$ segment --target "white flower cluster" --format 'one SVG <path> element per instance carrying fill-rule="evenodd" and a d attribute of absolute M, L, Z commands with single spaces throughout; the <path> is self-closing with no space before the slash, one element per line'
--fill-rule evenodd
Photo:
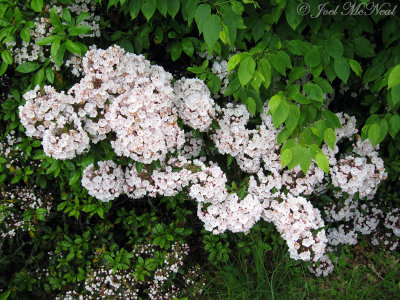
<path fill-rule="evenodd" d="M 251 195 L 247 195 L 244 199 L 240 200 L 237 194 L 229 194 L 223 202 L 217 203 L 206 207 L 203 203 L 198 203 L 198 216 L 204 223 L 205 229 L 211 231 L 215 234 L 221 233 L 227 230 L 234 232 L 245 232 L 251 229 L 256 222 L 260 219 L 263 208 L 259 200 Z"/>
<path fill-rule="evenodd" d="M 151 279 L 150 280 L 142 281 L 140 279 L 136 279 L 141 291 L 151 299 L 172 299 L 179 296 L 179 294 L 190 286 L 194 292 L 193 295 L 202 293 L 203 282 L 201 277 L 198 273 L 198 268 L 196 267 L 191 268 L 184 273 L 183 268 L 185 264 L 185 260 L 189 256 L 190 250 L 189 245 L 182 243 L 174 243 L 163 255 L 163 260 L 162 264 L 157 266 Z M 145 244 L 136 245 L 134 249 L 134 253 L 136 257 L 149 258 L 157 259 L 159 252 L 155 250 L 154 244 L 149 243 Z M 176 278 L 181 277 L 181 286 L 178 286 Z"/>
<path fill-rule="evenodd" d="M 311 266 L 308 267 L 309 271 L 314 274 L 318 277 L 325 276 L 327 276 L 334 271 L 334 266 L 331 260 L 328 256 L 329 255 L 324 254 L 317 263 L 315 263 Z"/>
<path fill-rule="evenodd" d="M 54 299 L 59 300 L 72 300 L 77 299 L 81 300 L 100 299 L 137 299 L 140 291 L 135 285 L 135 278 L 129 271 L 123 270 L 116 270 L 114 273 L 113 270 L 106 267 L 101 267 L 94 270 L 90 273 L 85 281 L 81 286 L 82 292 L 80 292 L 73 290 L 66 291 Z"/>
<path fill-rule="evenodd" d="M 295 197 L 290 194 L 281 201 L 273 200 L 270 205 L 270 208 L 264 211 L 263 218 L 269 222 L 273 222 L 284 239 L 286 240 L 291 258 L 309 261 L 309 260 L 318 261 L 325 252 L 327 240 L 325 235 L 324 224 L 319 211 L 313 207 L 311 203 L 302 197 Z M 318 231 L 315 233 L 312 231 Z"/>
<path fill-rule="evenodd" d="M 75 0 L 74 3 L 71 3 L 66 7 L 70 12 L 73 17 L 78 15 L 82 13 L 89 13 L 89 16 L 83 21 L 79 23 L 79 26 L 88 26 L 91 28 L 91 32 L 86 33 L 79 35 L 80 38 L 97 37 L 101 37 L 100 25 L 99 27 L 100 16 L 95 15 L 96 8 L 94 0 Z M 59 15 L 62 16 L 62 7 L 56 5 L 60 2 L 56 0 L 52 0 L 48 9 L 55 7 Z"/>
<path fill-rule="evenodd" d="M 91 49 L 83 60 L 83 68 L 86 74 L 84 78 L 70 89 L 67 94 L 56 92 L 52 87 L 44 86 L 44 94 L 38 91 L 38 87 L 24 95 L 27 104 L 20 107 L 20 120 L 27 130 L 27 136 L 43 137 L 43 146 L 46 154 L 59 159 L 69 159 L 89 148 L 89 141 L 96 142 L 105 138 L 107 133 L 113 131 L 116 135 L 116 140 L 110 143 L 118 155 L 130 157 L 138 162 L 149 163 L 158 159 L 162 160 L 170 150 L 180 147 L 184 142 L 184 133 L 177 125 L 177 113 L 173 103 L 174 94 L 170 83 L 172 76 L 160 67 L 151 65 L 144 57 L 131 54 L 124 55 L 124 51 L 118 47 L 111 47 L 106 50 Z"/>
<path fill-rule="evenodd" d="M 30 29 L 30 41 L 28 42 L 23 40 L 21 45 L 17 45 L 17 41 L 12 41 L 5 44 L 13 56 L 16 64 L 20 64 L 29 61 L 45 62 L 46 57 L 50 57 L 49 53 L 50 49 L 48 46 L 42 46 L 35 44 L 40 40 L 51 35 L 53 28 L 48 15 L 46 16 L 42 16 L 35 19 L 33 29 Z M 63 9 L 66 8 L 71 14 L 72 18 L 76 17 L 81 13 L 89 13 L 89 16 L 78 25 L 80 26 L 84 25 L 90 27 L 91 31 L 78 36 L 81 38 L 96 37 L 100 37 L 100 27 L 99 25 L 100 17 L 95 15 L 94 13 L 96 9 L 94 1 L 90 0 L 75 0 L 74 4 L 70 4 L 64 7 L 59 5 L 59 1 L 51 1 L 51 3 L 44 8 L 44 11 L 49 12 L 51 8 L 55 8 L 60 18 L 62 17 Z M 79 77 L 82 71 L 78 66 L 80 55 L 71 55 L 66 66 L 72 66 L 72 74 Z M 53 69 L 56 70 L 61 70 L 57 65 L 53 64 Z M 64 20 L 62 24 L 66 24 Z M 52 58 L 50 59 L 54 62 Z"/>
<path fill-rule="evenodd" d="M 322 146 L 322 150 L 329 160 L 331 166 L 330 173 L 330 179 L 333 185 L 341 189 L 341 191 L 352 195 L 357 193 L 363 198 L 372 199 L 376 192 L 379 183 L 387 178 L 387 174 L 385 171 L 383 159 L 379 158 L 377 150 L 379 146 L 373 147 L 369 140 L 361 141 L 361 137 L 356 137 L 357 131 L 355 118 L 339 112 L 337 115 L 340 121 L 342 128 L 336 128 L 335 131 L 337 143 L 343 139 L 356 140 L 353 144 L 353 152 L 349 154 L 343 155 L 339 154 L 339 149 L 336 145 L 334 151 L 326 145 Z M 337 155 L 341 156 L 337 160 Z"/>
<path fill-rule="evenodd" d="M 395 250 L 398 245 L 399 229 L 399 219 L 397 215 L 400 209 L 396 208 L 386 214 L 377 205 L 367 200 L 355 200 L 352 195 L 348 195 L 342 196 L 341 193 L 333 193 L 337 201 L 323 208 L 325 219 L 328 223 L 327 236 L 328 240 L 328 244 L 330 251 L 334 251 L 338 245 L 357 245 L 360 234 L 370 236 L 372 245 L 383 245 L 389 250 Z M 313 273 L 316 273 L 317 276 L 326 276 L 333 271 L 333 264 L 327 256 L 324 262 L 319 266 L 314 264 L 311 268 Z"/>
<path fill-rule="evenodd" d="M 30 136 L 43 138 L 42 144 L 46 155 L 51 156 L 57 159 L 71 159 L 89 148 L 89 138 L 87 132 L 83 130 L 82 122 L 75 110 L 74 105 L 76 103 L 73 97 L 64 93 L 58 93 L 50 86 L 44 86 L 44 94 L 39 89 L 39 85 L 35 89 L 23 94 L 26 101 L 25 106 L 20 106 L 19 110 L 19 114 L 22 125 L 26 128 L 26 134 Z"/>
<path fill-rule="evenodd" d="M 0 213 L 0 230 L 2 238 L 13 237 L 20 231 L 26 231 L 29 227 L 34 226 L 33 221 L 29 219 L 25 220 L 24 212 L 30 210 L 36 210 L 40 208 L 47 209 L 43 216 L 47 216 L 52 208 L 52 195 L 48 194 L 45 196 L 41 194 L 36 188 L 6 186 L 4 189 L 0 190 L 0 203 L 2 207 L 2 211 Z"/>
<path fill-rule="evenodd" d="M 214 101 L 211 97 L 208 88 L 203 81 L 196 78 L 192 79 L 183 78 L 174 84 L 175 99 L 175 104 L 178 109 L 179 116 L 186 125 L 203 132 L 208 130 L 215 115 L 215 105 Z"/>
<path fill-rule="evenodd" d="M 186 132 L 185 135 L 185 142 L 180 150 L 179 148 L 178 151 L 178 156 L 181 156 L 188 160 L 199 157 L 201 153 L 202 149 L 204 145 L 204 140 L 203 140 L 199 138 L 195 138 L 192 133 L 193 132 Z M 201 158 L 198 159 L 200 160 L 205 160 L 205 157 Z"/>
<path fill-rule="evenodd" d="M 21 150 L 18 146 L 22 141 L 21 137 L 18 137 L 15 130 L 11 130 L 3 139 L 0 143 L 0 156 L 6 160 L 5 167 L 10 170 L 10 173 L 14 173 L 16 169 L 22 171 L 28 166 L 32 169 L 39 168 L 41 163 L 40 160 L 31 160 L 25 151 Z"/>
<path fill-rule="evenodd" d="M 99 168 L 95 169 L 93 164 L 91 164 L 84 170 L 82 180 L 82 186 L 87 189 L 89 194 L 94 197 L 104 202 L 107 202 L 113 199 L 118 197 L 121 193 L 125 182 L 124 181 L 123 173 L 121 167 L 116 165 L 113 161 L 104 161 L 102 162 L 98 162 Z"/>
<path fill-rule="evenodd" d="M 392 230 L 395 236 L 400 237 L 400 216 L 399 218 L 400 209 L 398 208 L 396 208 L 391 211 L 391 212 L 387 214 L 385 221 L 385 225 L 387 228 Z"/>
<path fill-rule="evenodd" d="M 246 129 L 246 125 L 249 119 L 250 115 L 248 111 L 244 105 L 235 106 L 229 103 L 225 108 L 219 109 L 217 118 L 220 129 L 216 130 L 211 137 L 220 153 L 224 154 L 228 154 L 235 158 L 241 169 L 249 173 L 257 173 L 261 166 L 261 160 L 266 162 L 276 159 L 279 161 L 279 155 L 274 154 L 279 148 L 276 144 L 276 138 L 280 131 L 273 127 L 270 115 L 262 118 L 262 124 L 253 130 Z"/>
<path fill-rule="evenodd" d="M 35 43 L 45 37 L 50 36 L 53 27 L 51 26 L 50 19 L 45 17 L 38 17 L 34 23 L 34 29 L 30 29 L 30 42 L 22 41 L 22 45 L 18 46 L 16 41 L 11 41 L 6 43 L 6 46 L 12 55 L 16 64 L 20 64 L 29 61 L 33 61 L 44 62 L 45 58 L 44 47 L 37 45 Z"/>
<path fill-rule="evenodd" d="M 326 215 L 326 221 L 331 224 L 328 230 L 328 236 L 329 244 L 335 246 L 342 244 L 356 245 L 358 241 L 358 233 L 365 235 L 369 235 L 375 231 L 383 217 L 383 212 L 371 203 L 363 203 L 354 200 L 352 196 L 349 196 L 344 202 L 325 207 L 324 212 Z M 341 224 L 336 228 L 335 224 Z"/>
<path fill-rule="evenodd" d="M 213 63 L 211 70 L 211 72 L 217 76 L 221 81 L 221 88 L 219 92 L 223 95 L 225 92 L 229 83 L 229 80 L 228 75 L 231 73 L 228 73 L 228 61 L 226 60 L 222 60 L 217 58 Z M 220 95 L 216 95 L 217 98 Z M 230 56 L 228 59 L 229 60 Z"/>
<path fill-rule="evenodd" d="M 341 187 L 347 193 L 370 197 L 375 193 L 377 185 L 385 178 L 383 163 L 368 143 L 357 140 L 353 150 L 354 154 L 337 159 L 339 148 L 331 149 L 324 144 L 323 151 L 328 157 L 333 170 L 329 179 L 313 161 L 305 175 L 298 166 L 292 170 L 282 169 L 280 159 L 280 146 L 275 142 L 281 130 L 274 127 L 270 115 L 262 114 L 261 124 L 252 129 L 246 128 L 250 115 L 245 106 L 229 104 L 223 108 L 215 105 L 205 84 L 197 79 L 180 79 L 172 89 L 172 76 L 161 67 L 152 65 L 144 57 L 124 52 L 121 48 L 114 46 L 105 50 L 91 49 L 83 59 L 82 66 L 85 76 L 66 93 L 58 93 L 50 87 L 44 87 L 44 94 L 36 89 L 25 94 L 26 104 L 20 108 L 20 118 L 29 135 L 43 138 L 45 153 L 59 159 L 74 156 L 89 148 L 89 141 L 95 143 L 109 137 L 111 145 L 117 155 L 128 157 L 136 161 L 123 168 L 110 161 L 99 163 L 99 170 L 92 165 L 85 170 L 82 183 L 91 195 L 103 201 L 109 201 L 123 193 L 134 199 L 143 197 L 170 196 L 183 192 L 198 203 L 198 216 L 204 223 L 206 229 L 220 234 L 226 230 L 236 232 L 246 232 L 261 218 L 274 223 L 288 244 L 291 258 L 316 261 L 323 255 L 328 240 L 323 229 L 324 225 L 319 212 L 304 196 L 319 192 L 330 182 Z M 241 200 L 236 193 L 228 193 L 226 176 L 217 164 L 200 157 L 203 141 L 184 131 L 178 125 L 179 117 L 187 125 L 201 131 L 210 131 L 210 136 L 220 154 L 230 154 L 242 170 L 253 175 L 249 179 L 247 194 Z M 357 131 L 354 118 L 343 114 L 337 114 L 343 127 L 335 130 L 338 142 L 343 138 L 352 139 Z M 374 218 L 360 219 L 356 225 L 360 232 L 372 232 L 375 223 Z M 354 169 L 347 170 L 343 160 L 354 162 Z M 211 131 L 210 126 L 214 119 L 218 123 L 219 129 Z M 80 143 L 65 142 L 77 136 Z M 153 169 L 150 163 L 157 161 L 160 167 Z M 369 166 L 361 170 L 364 162 Z"/>

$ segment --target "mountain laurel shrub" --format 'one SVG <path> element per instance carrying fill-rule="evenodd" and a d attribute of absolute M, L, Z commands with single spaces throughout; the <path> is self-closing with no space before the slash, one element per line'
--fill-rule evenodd
<path fill-rule="evenodd" d="M 205 252 L 211 261 L 226 262 L 235 245 L 224 241 L 232 232 L 246 240 L 246 236 L 271 222 L 286 244 L 291 258 L 303 260 L 316 276 L 329 276 L 336 261 L 335 250 L 342 245 L 356 245 L 363 235 L 375 246 L 395 251 L 400 235 L 399 202 L 400 140 L 400 39 L 397 2 L 339 1 L 306 0 L 257 1 L 249 0 L 110 0 L 16 1 L 0 1 L 0 66 L 2 139 L 0 145 L 0 207 L 1 253 L 0 290 L 4 298 L 42 298 L 47 294 L 60 298 L 126 297 L 147 299 L 199 296 L 205 284 L 201 271 Z M 187 286 L 192 286 L 192 295 L 187 294 Z M 199 247 L 198 240 L 203 239 L 204 247 Z"/>

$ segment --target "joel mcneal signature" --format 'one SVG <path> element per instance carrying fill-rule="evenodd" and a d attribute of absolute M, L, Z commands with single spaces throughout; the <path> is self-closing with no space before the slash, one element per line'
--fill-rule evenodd
<path fill-rule="evenodd" d="M 327 8 L 329 2 L 323 3 L 318 6 L 318 10 L 317 14 L 313 15 L 310 13 L 311 9 L 308 3 L 303 2 L 299 4 L 297 8 L 297 12 L 302 15 L 307 15 L 309 14 L 311 18 L 316 18 L 321 16 L 332 15 L 338 15 L 339 13 L 344 16 L 362 16 L 375 15 L 390 16 L 394 16 L 398 5 L 396 5 L 393 8 L 390 3 L 379 3 L 369 2 L 365 5 L 361 3 L 346 2 L 341 5 L 338 5 L 334 8 Z"/>

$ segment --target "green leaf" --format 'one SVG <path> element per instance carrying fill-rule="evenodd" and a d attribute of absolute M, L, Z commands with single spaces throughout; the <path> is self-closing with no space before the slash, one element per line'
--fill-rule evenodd
<path fill-rule="evenodd" d="M 252 29 L 252 33 L 254 41 L 257 42 L 263 35 L 265 31 L 266 27 L 266 25 L 263 19 L 261 17 L 255 24 Z"/>
<path fill-rule="evenodd" d="M 301 78 L 306 72 L 305 68 L 302 66 L 295 66 L 297 67 L 293 67 L 289 74 L 289 81 L 292 82 L 293 82 Z"/>
<path fill-rule="evenodd" d="M 74 27 L 68 29 L 70 37 L 71 36 L 78 36 L 82 34 L 84 34 L 91 31 L 91 27 L 90 27 L 86 25 L 80 25 L 82 26 Z"/>
<path fill-rule="evenodd" d="M 25 28 L 24 28 L 20 31 L 20 35 L 23 40 L 28 43 L 30 42 L 30 33 L 29 29 Z"/>
<path fill-rule="evenodd" d="M 75 183 L 79 180 L 81 173 L 80 175 L 80 171 L 76 171 L 74 172 L 73 172 L 71 176 L 69 178 L 69 185 L 73 185 Z"/>
<path fill-rule="evenodd" d="M 45 215 L 47 212 L 48 211 L 44 208 L 38 208 L 40 209 L 36 209 L 35 213 L 38 220 L 43 221 L 45 221 Z"/>
<path fill-rule="evenodd" d="M 168 11 L 168 1 L 164 0 L 157 0 L 157 8 L 160 13 L 161 13 L 165 18 Z"/>
<path fill-rule="evenodd" d="M 20 181 L 22 178 L 23 177 L 22 174 L 16 174 L 11 181 L 11 184 L 14 184 Z"/>
<path fill-rule="evenodd" d="M 32 0 L 31 3 L 31 8 L 36 12 L 41 12 L 43 8 L 43 0 Z"/>
<path fill-rule="evenodd" d="M 35 140 L 34 142 L 33 140 L 32 147 L 40 147 L 41 145 L 41 141 L 39 140 Z"/>
<path fill-rule="evenodd" d="M 298 13 L 298 2 L 294 0 L 289 0 L 286 6 L 285 13 L 286 19 L 290 27 L 294 30 L 296 30 L 297 27 L 301 22 L 303 18 L 303 15 Z"/>
<path fill-rule="evenodd" d="M 387 134 L 388 130 L 388 124 L 386 120 L 385 119 L 381 119 L 379 120 L 380 132 L 380 138 L 378 142 L 379 143 L 381 143 L 385 138 Z"/>
<path fill-rule="evenodd" d="M 196 8 L 195 15 L 196 24 L 197 24 L 199 31 L 200 35 L 204 30 L 208 30 L 209 29 L 205 27 L 206 21 L 211 15 L 211 9 L 210 5 L 206 4 L 201 4 Z"/>
<path fill-rule="evenodd" d="M 334 69 L 338 77 L 345 83 L 347 83 L 347 81 L 350 75 L 350 67 L 348 62 L 347 59 L 343 58 L 339 58 L 341 59 L 335 59 L 334 62 Z"/>
<path fill-rule="evenodd" d="M 239 62 L 240 62 L 241 58 L 241 54 L 234 54 L 229 60 L 227 66 L 228 72 L 229 72 L 234 69 Z"/>
<path fill-rule="evenodd" d="M 11 55 L 8 50 L 3 50 L 1 53 L 1 57 L 3 61 L 9 65 L 11 65 L 13 62 L 13 57 Z"/>
<path fill-rule="evenodd" d="M 325 45 L 325 49 L 328 54 L 329 55 L 334 58 L 339 59 L 343 56 L 343 54 L 344 50 L 343 45 L 339 39 L 334 38 L 328 40 Z"/>
<path fill-rule="evenodd" d="M 36 150 L 35 153 L 32 158 L 34 160 L 41 160 L 47 158 L 47 157 L 44 152 L 43 150 Z"/>
<path fill-rule="evenodd" d="M 257 106 L 255 101 L 254 98 L 250 97 L 248 97 L 245 104 L 246 107 L 253 117 L 256 113 L 256 110 Z"/>
<path fill-rule="evenodd" d="M 298 106 L 293 104 L 292 104 L 290 105 L 289 106 L 289 113 L 286 120 L 285 121 L 285 127 L 288 131 L 291 134 L 298 124 L 300 117 L 300 110 Z"/>
<path fill-rule="evenodd" d="M 302 170 L 304 174 L 306 174 L 310 167 L 311 163 L 311 155 L 310 150 L 305 148 L 302 146 L 300 151 L 299 152 L 299 163 Z"/>
<path fill-rule="evenodd" d="M 327 145 L 333 150 L 336 142 L 336 136 L 334 130 L 331 128 L 326 128 L 324 132 L 324 140 Z"/>
<path fill-rule="evenodd" d="M 101 219 L 104 219 L 104 209 L 102 207 L 98 207 L 96 211 L 96 212 Z"/>
<path fill-rule="evenodd" d="M 235 14 L 241 16 L 244 11 L 245 10 L 243 4 L 237 1 L 231 1 L 231 6 L 232 10 Z M 243 2 L 245 3 L 244 0 Z"/>
<path fill-rule="evenodd" d="M 399 84 L 400 84 L 400 64 L 396 66 L 391 70 L 391 71 L 389 75 L 388 84 L 388 88 L 391 88 Z"/>
<path fill-rule="evenodd" d="M 289 112 L 289 108 L 286 102 L 287 101 L 281 101 L 277 108 L 275 110 L 272 115 L 272 119 L 274 127 L 277 128 L 287 119 Z"/>
<path fill-rule="evenodd" d="M 248 56 L 246 56 L 240 63 L 238 71 L 238 74 L 239 80 L 242 86 L 245 86 L 251 79 L 252 78 L 255 71 L 256 64 L 252 57 Z"/>
<path fill-rule="evenodd" d="M 276 70 L 281 74 L 284 76 L 286 76 L 286 71 L 285 73 L 286 68 L 287 64 L 286 66 L 287 61 L 280 55 L 278 53 L 274 53 L 269 60 L 274 68 Z"/>
<path fill-rule="evenodd" d="M 315 161 L 319 168 L 320 167 L 327 175 L 329 172 L 329 162 L 328 160 L 322 152 L 320 153 L 316 153 L 315 157 L 314 158 Z"/>
<path fill-rule="evenodd" d="M 147 20 L 148 21 L 150 20 L 154 13 L 156 9 L 156 1 L 154 0 L 143 0 L 141 8 L 141 10 L 143 14 Z"/>
<path fill-rule="evenodd" d="M 356 54 L 363 58 L 367 58 L 372 57 L 376 54 L 375 53 L 373 49 L 373 46 L 369 40 L 365 38 L 361 37 L 354 39 L 354 46 Z"/>
<path fill-rule="evenodd" d="M 283 168 L 289 164 L 291 162 L 292 158 L 292 151 L 289 147 L 282 152 L 280 157 L 281 159 L 282 168 Z"/>
<path fill-rule="evenodd" d="M 289 141 L 283 146 L 288 146 L 281 152 L 282 154 L 284 150 L 289 149 L 291 148 L 292 154 L 292 158 L 290 162 L 288 164 L 288 168 L 291 169 L 298 165 L 301 159 L 301 152 L 302 152 L 304 148 L 299 144 L 293 144 L 292 148 L 291 146 L 290 148 Z"/>
<path fill-rule="evenodd" d="M 301 56 L 305 55 L 309 49 L 309 47 L 307 43 L 299 40 L 292 40 L 288 43 L 287 47 L 289 51 L 293 54 Z"/>
<path fill-rule="evenodd" d="M 332 93 L 334 91 L 331 85 L 328 81 L 323 78 L 319 77 L 318 77 L 314 79 L 315 83 L 317 83 L 321 88 L 324 93 Z"/>
<path fill-rule="evenodd" d="M 60 45 L 55 57 L 54 56 L 54 61 L 58 67 L 62 65 L 65 52 L 66 48 L 65 44 L 61 44 L 63 45 Z M 52 46 L 57 43 L 58 42 L 56 42 L 52 44 Z"/>
<path fill-rule="evenodd" d="M 76 19 L 75 23 L 77 24 L 77 25 L 85 20 L 89 17 L 90 17 L 90 13 L 88 12 L 83 12 L 81 13 L 80 13 Z M 134 2 L 138 2 L 136 1 L 131 1 Z"/>
<path fill-rule="evenodd" d="M 312 68 L 317 66 L 320 64 L 321 58 L 320 53 L 318 47 L 315 47 L 315 46 L 305 54 L 304 60 L 306 64 L 307 65 Z"/>
<path fill-rule="evenodd" d="M 180 42 L 175 42 L 172 44 L 171 51 L 171 57 L 173 61 L 176 61 L 181 55 L 182 51 L 182 47 Z"/>
<path fill-rule="evenodd" d="M 269 61 L 265 58 L 261 58 L 259 62 L 258 63 L 258 68 L 264 78 L 263 85 L 267 90 L 271 82 L 271 65 Z"/>
<path fill-rule="evenodd" d="M 60 41 L 62 39 L 59 36 L 55 35 L 51 36 L 45 37 L 36 42 L 36 44 L 41 46 L 50 44 L 51 43 L 56 41 Z"/>
<path fill-rule="evenodd" d="M 282 101 L 282 99 L 281 95 L 277 94 L 272 97 L 271 98 L 269 101 L 269 109 L 271 114 L 275 114 L 274 113 Z"/>
<path fill-rule="evenodd" d="M 190 57 L 192 57 L 194 52 L 194 49 L 193 44 L 191 40 L 187 38 L 184 38 L 181 43 L 182 47 L 182 50 Z"/>
<path fill-rule="evenodd" d="M 66 48 L 72 53 L 77 54 L 81 54 L 81 49 L 77 43 L 73 42 L 72 41 L 68 39 L 65 43 Z"/>
<path fill-rule="evenodd" d="M 24 73 L 28 73 L 36 71 L 41 65 L 39 63 L 33 62 L 26 62 L 21 64 L 15 69 L 19 72 Z"/>
<path fill-rule="evenodd" d="M 204 38 L 208 48 L 211 51 L 213 49 L 216 42 L 219 38 L 219 34 L 222 30 L 220 17 L 216 15 L 209 15 L 206 20 L 204 24 L 205 28 L 203 31 Z"/>
<path fill-rule="evenodd" d="M 180 7 L 180 0 L 168 0 L 168 12 L 170 16 L 174 19 L 178 12 Z"/>
<path fill-rule="evenodd" d="M 233 158 L 229 153 L 227 156 L 227 166 L 229 167 L 231 164 L 233 160 Z"/>
<path fill-rule="evenodd" d="M 374 81 L 380 77 L 384 72 L 385 71 L 385 67 L 383 63 L 376 63 L 378 64 L 374 64 L 369 68 L 367 69 L 363 77 L 363 82 L 366 83 L 373 81 Z"/>
<path fill-rule="evenodd" d="M 136 169 L 139 174 L 141 173 L 144 166 L 144 164 L 140 162 L 136 162 L 135 165 Z"/>
<path fill-rule="evenodd" d="M 393 110 L 397 110 L 398 108 L 398 103 L 400 103 L 400 84 L 397 85 L 391 88 L 391 94 L 390 92 L 391 102 L 390 100 L 389 105 Z"/>
<path fill-rule="evenodd" d="M 63 27 L 60 19 L 57 13 L 57 11 L 54 6 L 50 11 L 50 19 L 51 23 L 56 30 L 62 30 Z"/>
<path fill-rule="evenodd" d="M 361 66 L 358 62 L 353 59 L 350 59 L 349 62 L 351 68 L 356 75 L 360 77 L 362 72 L 362 70 Z"/>
<path fill-rule="evenodd" d="M 392 137 L 393 139 L 395 138 L 397 134 L 400 129 L 400 117 L 397 113 L 396 115 L 391 116 L 389 120 L 389 133 Z"/>
<path fill-rule="evenodd" d="M 196 9 L 198 6 L 199 0 L 188 0 L 186 3 L 186 9 L 188 17 L 188 25 L 190 26 L 195 16 L 196 10 Z M 160 0 L 162 1 L 164 0 Z"/>
<path fill-rule="evenodd" d="M 51 58 L 52 56 L 54 60 L 60 48 L 60 41 L 55 41 L 57 42 L 53 42 L 51 46 L 51 52 L 50 50 L 51 56 Z"/>
<path fill-rule="evenodd" d="M 34 78 L 33 82 L 35 86 L 41 84 L 44 78 L 44 68 L 42 68 L 38 71 L 37 71 L 34 77 Z"/>
<path fill-rule="evenodd" d="M 64 8 L 63 11 L 62 16 L 63 20 L 67 21 L 65 22 L 70 22 L 72 21 L 72 17 L 71 14 L 67 8 Z"/>
<path fill-rule="evenodd" d="M 380 126 L 377 123 L 373 123 L 375 124 L 370 125 L 368 129 L 368 137 L 372 145 L 375 146 L 377 145 L 380 139 L 381 134 L 381 130 Z"/>
<path fill-rule="evenodd" d="M 138 15 L 140 11 L 142 4 L 142 0 L 133 0 L 135 1 L 130 1 L 129 11 L 131 18 L 131 19 L 135 19 Z"/>
<path fill-rule="evenodd" d="M 323 102 L 323 92 L 321 88 L 321 87 L 316 84 L 309 82 L 307 84 L 303 86 L 303 88 L 309 98 L 312 100 L 320 102 Z"/>
<path fill-rule="evenodd" d="M 279 50 L 276 54 L 280 59 L 286 68 L 287 68 L 291 69 L 292 67 L 291 60 L 289 56 L 285 51 L 281 50 Z"/>
<path fill-rule="evenodd" d="M 323 111 L 323 115 L 327 123 L 328 127 L 333 128 L 342 128 L 339 118 L 334 113 L 327 109 Z"/>

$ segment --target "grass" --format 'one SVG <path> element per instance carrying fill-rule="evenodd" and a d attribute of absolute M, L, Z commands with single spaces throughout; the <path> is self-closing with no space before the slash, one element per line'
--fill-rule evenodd
<path fill-rule="evenodd" d="M 202 271 L 205 275 L 207 284 L 202 295 L 201 299 L 240 299 L 244 300 L 253 299 L 261 300 L 268 299 L 370 299 L 400 299 L 400 272 L 399 255 L 372 248 L 368 243 L 364 242 L 356 246 L 346 246 L 338 251 L 334 272 L 327 277 L 317 278 L 308 271 L 307 263 L 292 260 L 284 247 L 277 247 L 273 249 L 265 249 L 264 244 L 259 237 L 252 240 L 252 245 L 249 255 L 240 250 L 232 252 L 230 263 L 223 264 L 209 264 L 203 267 Z"/>

